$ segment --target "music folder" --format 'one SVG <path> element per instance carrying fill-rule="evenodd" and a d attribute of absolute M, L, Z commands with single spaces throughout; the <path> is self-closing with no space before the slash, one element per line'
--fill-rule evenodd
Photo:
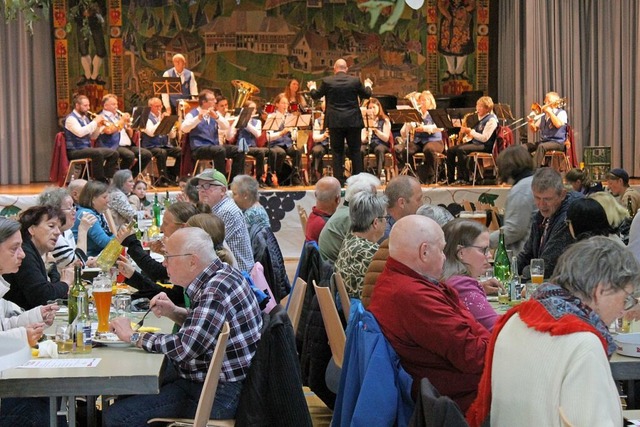
<path fill-rule="evenodd" d="M 465 115 L 475 112 L 475 108 L 450 108 L 445 110 L 449 116 L 454 127 L 462 127 L 462 121 Z M 466 126 L 470 128 L 474 127 L 478 122 L 477 114 L 468 116 Z"/>
<path fill-rule="evenodd" d="M 146 126 L 151 109 L 150 107 L 138 106 L 133 108 L 132 113 L 131 128 L 137 130 L 147 127 Z"/>
<path fill-rule="evenodd" d="M 237 119 L 235 124 L 235 128 L 237 129 L 241 129 L 246 127 L 251 118 L 252 114 L 254 110 L 253 108 L 242 108 L 238 115 L 236 114 L 238 118 Z"/>
<path fill-rule="evenodd" d="M 285 128 L 293 128 L 295 127 L 300 129 L 303 128 L 309 128 L 311 123 L 311 114 L 292 114 L 285 116 Z"/>
<path fill-rule="evenodd" d="M 403 124 L 409 122 L 422 123 L 422 118 L 416 109 L 395 109 L 393 110 L 388 110 L 387 113 L 389 117 L 392 124 Z"/>
<path fill-rule="evenodd" d="M 154 133 L 154 136 L 158 136 L 167 135 L 171 132 L 175 124 L 178 120 L 178 115 L 171 115 L 169 116 L 165 116 L 161 121 Z"/>
<path fill-rule="evenodd" d="M 429 114 L 431 117 L 434 123 L 438 128 L 447 129 L 451 129 L 455 127 L 445 109 L 435 109 L 431 110 L 428 110 Z"/>

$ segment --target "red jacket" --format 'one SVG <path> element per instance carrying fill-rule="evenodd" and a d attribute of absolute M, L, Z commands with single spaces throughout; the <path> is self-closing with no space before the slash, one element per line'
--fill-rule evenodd
<path fill-rule="evenodd" d="M 308 218 L 305 233 L 305 241 L 314 241 L 318 242 L 319 237 L 320 233 L 327 222 L 331 215 L 316 208 L 316 206 L 312 206 L 312 211 Z"/>
<path fill-rule="evenodd" d="M 490 336 L 489 332 L 472 315 L 460 300 L 456 291 L 445 284 L 433 282 L 401 263 L 389 257 L 373 291 L 369 308 L 378 321 L 385 336 L 399 356 L 403 367 L 414 378 L 413 389 L 415 398 L 421 378 L 428 378 L 440 393 L 452 398 L 465 412 L 475 398 L 484 364 L 484 358 Z"/>

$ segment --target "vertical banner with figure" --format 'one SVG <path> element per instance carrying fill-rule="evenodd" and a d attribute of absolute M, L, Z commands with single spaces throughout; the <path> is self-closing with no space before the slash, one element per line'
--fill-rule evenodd
<path fill-rule="evenodd" d="M 485 93 L 488 89 L 489 47 L 488 39 L 489 23 L 489 0 L 428 0 L 426 5 L 427 9 L 427 86 L 439 94 L 455 95 L 466 91 L 479 90 Z"/>

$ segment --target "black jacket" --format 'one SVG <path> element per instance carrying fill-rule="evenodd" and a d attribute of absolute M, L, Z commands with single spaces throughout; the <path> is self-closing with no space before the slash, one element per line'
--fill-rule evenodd
<path fill-rule="evenodd" d="M 313 99 L 319 99 L 324 96 L 326 101 L 325 126 L 328 128 L 352 128 L 350 127 L 362 128 L 364 125 L 360 108 L 360 100 L 369 98 L 371 95 L 371 89 L 365 87 L 359 78 L 347 75 L 345 72 L 339 72 L 332 76 L 324 78 L 319 88 L 310 92 Z"/>
<path fill-rule="evenodd" d="M 253 255 L 255 262 L 260 262 L 264 269 L 264 275 L 269 287 L 273 293 L 272 297 L 275 298 L 275 302 L 279 303 L 282 298 L 289 294 L 291 288 L 286 269 L 283 256 L 276 238 L 274 234 L 270 228 L 256 224 L 251 227 L 249 232 Z"/>
<path fill-rule="evenodd" d="M 122 243 L 123 246 L 127 247 L 127 253 L 135 262 L 144 274 L 153 281 L 168 282 L 169 278 L 168 277 L 167 271 L 163 264 L 158 262 L 149 255 L 149 253 L 144 250 L 141 243 L 135 235 L 129 235 Z"/>
<path fill-rule="evenodd" d="M 24 309 L 28 310 L 38 306 L 47 304 L 47 301 L 59 298 L 67 299 L 70 284 L 60 281 L 60 276 L 58 272 L 55 268 L 51 270 L 50 276 L 48 276 L 45 265 L 41 257 L 31 239 L 27 238 L 23 241 L 22 246 L 25 256 L 17 273 L 3 275 L 4 279 L 11 285 L 9 291 L 5 294 L 4 298 L 15 303 Z"/>

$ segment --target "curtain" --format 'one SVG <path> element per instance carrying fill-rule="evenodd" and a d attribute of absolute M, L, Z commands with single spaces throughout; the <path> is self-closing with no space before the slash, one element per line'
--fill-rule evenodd
<path fill-rule="evenodd" d="M 27 32 L 21 18 L 8 24 L 0 18 L 0 61 L 3 65 L 0 75 L 0 99 L 2 103 L 0 110 L 0 184 L 28 184 L 34 181 L 47 181 L 53 144 L 53 139 L 57 130 L 55 108 L 55 83 L 53 67 L 53 58 L 50 21 L 42 21 L 35 24 L 33 37 Z"/>
<path fill-rule="evenodd" d="M 528 115 L 533 101 L 542 104 L 546 92 L 555 91 L 568 100 L 566 108 L 570 124 L 575 132 L 577 157 L 582 160 L 582 147 L 607 146 L 612 147 L 612 167 L 623 167 L 633 176 L 640 176 L 640 148 L 636 148 L 635 139 L 640 138 L 640 126 L 636 117 L 640 109 L 640 83 L 637 77 L 640 64 L 637 48 L 640 42 L 640 2 L 633 0 L 513 0 L 499 2 L 498 101 L 510 104 L 516 118 Z M 523 127 L 521 131 L 529 141 L 533 141 L 535 137 Z"/>

